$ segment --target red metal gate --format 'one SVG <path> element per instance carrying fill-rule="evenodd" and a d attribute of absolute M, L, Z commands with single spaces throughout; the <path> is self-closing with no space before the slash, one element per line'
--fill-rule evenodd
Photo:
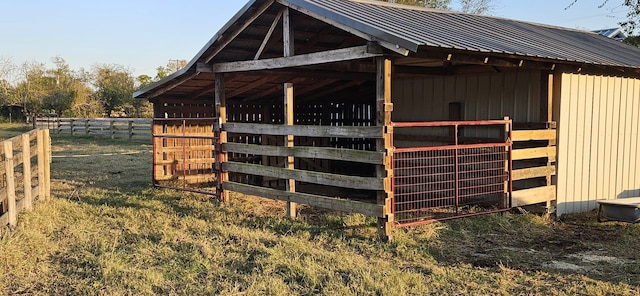
<path fill-rule="evenodd" d="M 394 123 L 396 137 L 403 147 L 394 149 L 394 168 L 393 189 L 394 193 L 393 208 L 394 217 L 399 226 L 406 226 L 503 211 L 511 208 L 511 121 L 507 120 L 490 121 L 428 122 L 412 122 Z"/>
<path fill-rule="evenodd" d="M 219 122 L 217 118 L 155 118 L 153 122 L 153 186 L 214 195 L 218 195 L 217 188 L 218 172 L 216 164 L 219 156 L 215 149 L 219 139 L 214 128 Z"/>

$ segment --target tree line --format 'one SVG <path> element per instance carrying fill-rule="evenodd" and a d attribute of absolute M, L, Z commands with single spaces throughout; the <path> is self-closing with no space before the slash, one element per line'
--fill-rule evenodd
<path fill-rule="evenodd" d="M 172 60 L 165 66 L 159 66 L 153 77 L 149 75 L 142 75 L 135 77 L 129 69 L 121 65 L 113 64 L 96 64 L 89 70 L 82 68 L 78 70 L 72 69 L 62 57 L 53 57 L 52 67 L 40 62 L 26 62 L 20 65 L 14 64 L 10 58 L 0 58 L 0 104 L 6 117 L 8 112 L 15 112 L 19 109 L 22 114 L 12 114 L 13 118 L 23 117 L 28 119 L 37 114 L 50 113 L 65 117 L 149 117 L 153 114 L 150 103 L 145 100 L 133 99 L 133 92 L 165 77 L 186 65 L 186 60 Z"/>

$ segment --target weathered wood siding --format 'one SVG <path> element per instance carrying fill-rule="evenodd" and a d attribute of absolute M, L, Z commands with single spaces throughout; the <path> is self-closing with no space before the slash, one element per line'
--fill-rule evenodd
<path fill-rule="evenodd" d="M 584 212 L 593 209 L 597 206 L 596 200 L 621 198 L 640 195 L 640 155 L 638 151 L 638 131 L 640 127 L 640 79 L 574 74 L 562 74 L 560 78 L 559 99 L 557 176 L 557 214 Z"/>

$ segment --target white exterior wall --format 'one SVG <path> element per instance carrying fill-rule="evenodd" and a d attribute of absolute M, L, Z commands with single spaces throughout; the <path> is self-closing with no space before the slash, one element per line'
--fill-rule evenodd
<path fill-rule="evenodd" d="M 564 73 L 556 83 L 559 90 L 554 99 L 559 111 L 558 117 L 557 198 L 557 215 L 589 211 L 597 207 L 596 200 L 640 196 L 640 156 L 638 152 L 640 121 L 640 79 Z"/>

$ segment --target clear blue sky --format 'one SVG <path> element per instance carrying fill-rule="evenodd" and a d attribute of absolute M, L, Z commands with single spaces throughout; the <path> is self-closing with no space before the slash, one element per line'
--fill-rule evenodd
<path fill-rule="evenodd" d="M 88 68 L 95 64 L 119 64 L 129 68 L 136 75 L 147 74 L 153 77 L 157 66 L 166 65 L 169 59 L 191 59 L 204 45 L 247 1 L 241 0 L 184 0 L 178 1 L 156 0 L 110 0 L 106 1 L 84 0 L 0 0 L 0 58 L 9 58 L 18 65 L 26 61 L 50 62 L 52 57 L 59 56 L 65 59 L 73 69 Z M 494 0 L 492 15 L 502 17 L 588 30 L 617 27 L 617 23 L 625 18 L 625 8 L 620 6 L 623 0 L 612 0 L 603 8 L 597 8 L 605 0 L 580 0 L 571 8 L 564 10 L 572 0 Z"/>

